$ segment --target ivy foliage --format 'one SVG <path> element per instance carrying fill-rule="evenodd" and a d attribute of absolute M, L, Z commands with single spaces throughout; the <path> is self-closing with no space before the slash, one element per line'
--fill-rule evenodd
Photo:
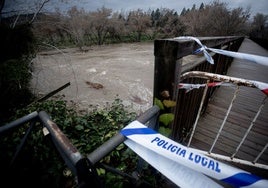
<path fill-rule="evenodd" d="M 15 152 L 17 146 L 30 125 L 27 124 L 9 132 L 8 134 L 0 135 L 0 140 L 1 144 L 0 149 L 0 161 L 3 168 L 10 172 L 3 175 L 7 180 L 10 176 L 14 179 L 18 178 L 18 181 L 28 180 L 25 186 L 50 187 L 68 187 L 67 184 L 76 187 L 75 178 L 62 159 L 50 139 L 49 134 L 44 137 L 43 130 L 43 126 L 38 122 L 33 128 L 31 133 L 28 138 L 22 151 L 19 155 L 13 166 L 12 175 L 11 174 L 9 165 Z M 74 109 L 67 105 L 67 102 L 62 100 L 50 100 L 39 103 L 34 103 L 26 108 L 17 111 L 13 119 L 14 120 L 24 116 L 35 111 L 39 112 L 44 111 L 49 114 L 53 122 L 55 122 L 61 130 L 69 139 L 74 146 L 78 149 L 81 154 L 85 156 L 93 151 L 117 133 L 121 129 L 132 121 L 136 119 L 136 113 L 128 111 L 120 99 L 115 99 L 114 103 L 108 104 L 104 109 L 96 109 L 86 114 L 80 115 Z M 102 163 L 111 166 L 126 173 L 130 174 L 136 170 L 137 166 L 138 156 L 129 149 L 123 144 L 121 144 L 100 162 Z M 131 182 L 126 178 L 110 172 L 101 166 L 96 169 L 106 187 L 123 187 L 130 186 Z M 154 173 L 148 166 L 144 166 L 144 177 L 151 185 L 155 185 L 155 176 L 151 174 Z M 14 177 L 14 170 L 16 173 Z"/>

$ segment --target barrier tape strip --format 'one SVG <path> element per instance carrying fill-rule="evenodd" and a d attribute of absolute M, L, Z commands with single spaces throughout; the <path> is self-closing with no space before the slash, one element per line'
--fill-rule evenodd
<path fill-rule="evenodd" d="M 184 146 L 168 138 L 149 128 L 137 121 L 134 121 L 120 131 L 121 133 L 128 138 L 125 142 L 132 150 L 154 167 L 159 170 L 164 175 L 179 186 L 184 187 L 220 187 L 215 182 L 205 176 L 206 175 L 210 177 L 232 185 L 236 187 L 268 187 L 268 181 L 243 170 L 233 167 L 197 152 L 189 147 Z M 197 182 L 195 186 L 193 186 L 193 182 Z"/>
<path fill-rule="evenodd" d="M 202 44 L 200 40 L 198 38 L 190 36 L 180 36 L 182 37 L 177 37 L 173 39 L 186 40 L 193 40 L 201 46 L 201 47 L 194 52 L 195 54 L 199 53 L 203 52 L 203 53 L 205 57 L 209 63 L 214 64 L 214 61 L 212 57 L 208 52 L 207 50 L 209 50 L 216 53 L 228 56 L 235 58 L 246 60 L 259 64 L 263 65 L 268 66 L 268 57 L 250 54 L 238 52 L 234 52 L 220 49 L 210 48 L 209 48 Z M 268 95 L 268 84 L 262 82 L 254 81 L 253 80 L 254 85 L 267 95 Z"/>
<path fill-rule="evenodd" d="M 137 154 L 142 157 L 145 161 L 156 169 L 173 182 L 180 187 L 208 188 L 215 188 L 222 187 L 216 183 L 212 180 L 210 179 L 206 176 L 202 174 L 176 162 L 171 160 L 170 159 L 158 154 L 155 152 L 151 150 L 149 150 L 141 145 L 137 144 L 133 141 L 129 139 L 128 138 L 125 142 L 126 145 L 133 150 Z"/>
<path fill-rule="evenodd" d="M 204 86 L 208 85 L 208 87 L 224 86 L 233 86 L 235 85 L 231 83 L 217 82 L 210 82 L 212 83 L 204 84 L 193 84 L 183 83 L 179 83 L 178 88 L 181 89 L 185 89 L 186 91 L 186 93 L 194 89 L 198 89 L 202 87 L 206 87 Z"/>
<path fill-rule="evenodd" d="M 194 89 L 198 89 L 202 87 L 206 87 L 204 86 L 208 85 L 208 87 L 225 86 L 233 86 L 235 85 L 231 83 L 219 82 L 210 82 L 212 83 L 204 84 L 193 84 L 183 83 L 179 83 L 178 88 L 181 89 L 185 89 L 186 91 L 186 93 Z M 263 82 L 255 81 L 251 81 L 253 85 L 262 91 L 262 92 L 268 96 L 268 84 Z"/>
<path fill-rule="evenodd" d="M 257 81 L 252 81 L 255 86 L 268 96 L 268 84 L 266 83 L 261 82 Z"/>
<path fill-rule="evenodd" d="M 198 49 L 193 53 L 199 53 L 203 52 L 204 55 L 209 63 L 214 64 L 214 61 L 210 54 L 209 54 L 207 50 L 220 54 L 228 56 L 235 58 L 246 60 L 248 60 L 255 63 L 263 65 L 268 66 L 268 57 L 256 55 L 244 53 L 238 52 L 234 52 L 220 49 L 210 48 L 202 44 L 200 40 L 194 37 L 188 36 L 184 36 L 180 37 L 177 37 L 173 39 L 186 40 L 193 40 L 197 42 L 197 43 L 202 47 Z"/>

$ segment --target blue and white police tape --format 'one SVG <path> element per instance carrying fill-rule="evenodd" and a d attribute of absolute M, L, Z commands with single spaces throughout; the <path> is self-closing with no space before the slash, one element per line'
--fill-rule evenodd
<path fill-rule="evenodd" d="M 128 138 L 125 142 L 131 149 L 173 182 L 182 187 L 218 187 L 218 185 L 210 179 L 203 175 L 206 175 L 214 179 L 216 179 L 236 187 L 268 187 L 268 181 L 243 170 L 233 167 L 221 162 L 201 154 L 190 148 L 182 145 L 160 134 L 137 121 L 134 121 L 123 129 L 122 128 L 121 133 Z"/>
<path fill-rule="evenodd" d="M 130 139 L 125 140 L 125 144 L 146 161 L 152 166 L 177 185 L 183 188 L 187 187 L 202 188 L 215 188 L 222 187 L 214 181 L 203 174 L 196 171 L 172 160 L 149 149 L 141 145 Z"/>
<path fill-rule="evenodd" d="M 246 60 L 259 64 L 263 65 L 268 66 L 268 57 L 256 55 L 244 53 L 238 52 L 234 52 L 220 49 L 210 48 L 202 44 L 200 40 L 194 37 L 188 36 L 184 36 L 180 37 L 177 37 L 173 39 L 189 40 L 193 40 L 197 42 L 200 46 L 201 47 L 194 52 L 194 53 L 198 53 L 203 52 L 204 55 L 209 63 L 214 64 L 214 61 L 210 54 L 209 55 L 208 50 L 216 53 L 228 56 L 235 58 Z"/>

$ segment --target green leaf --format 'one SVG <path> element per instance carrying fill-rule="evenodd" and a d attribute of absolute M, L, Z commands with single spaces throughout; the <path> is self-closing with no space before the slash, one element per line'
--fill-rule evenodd
<path fill-rule="evenodd" d="M 169 136 L 171 133 L 171 129 L 170 128 L 166 128 L 162 126 L 160 126 L 158 132 L 163 135 L 167 137 L 169 137 Z"/>
<path fill-rule="evenodd" d="M 123 144 L 121 144 L 115 149 L 119 151 L 125 148 L 125 145 Z"/>
<path fill-rule="evenodd" d="M 83 130 L 85 128 L 81 125 L 78 125 L 74 127 L 78 130 Z"/>
<path fill-rule="evenodd" d="M 163 104 L 159 99 L 155 98 L 154 100 L 154 104 L 158 106 L 161 110 L 164 110 L 164 105 Z"/>
<path fill-rule="evenodd" d="M 106 173 L 105 169 L 101 168 L 98 168 L 96 169 L 99 176 L 104 175 Z"/>
<path fill-rule="evenodd" d="M 163 102 L 164 106 L 168 108 L 176 106 L 176 101 L 170 100 L 164 100 Z"/>
<path fill-rule="evenodd" d="M 161 122 L 166 126 L 171 122 L 174 120 L 174 114 L 170 113 L 164 113 L 166 114 L 161 114 L 159 117 L 159 121 Z"/>

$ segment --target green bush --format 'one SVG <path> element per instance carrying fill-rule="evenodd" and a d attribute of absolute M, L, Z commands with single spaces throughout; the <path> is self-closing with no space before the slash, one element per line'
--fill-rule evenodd
<path fill-rule="evenodd" d="M 121 129 L 136 118 L 136 114 L 127 110 L 120 99 L 116 99 L 113 103 L 108 105 L 102 109 L 97 109 L 85 115 L 78 115 L 75 109 L 69 108 L 64 100 L 51 100 L 40 103 L 35 103 L 16 112 L 16 115 L 12 118 L 16 119 L 35 111 L 45 111 L 50 115 L 52 119 L 75 146 L 79 150 L 81 154 L 86 155 L 93 151 L 114 135 Z M 51 187 L 66 187 L 68 183 L 75 187 L 74 177 L 70 173 L 70 171 L 64 163 L 48 136 L 43 136 L 42 127 L 38 122 L 34 127 L 21 153 L 15 162 L 12 169 L 16 170 L 15 178 L 13 173 L 12 176 L 15 180 L 17 177 L 20 181 L 28 179 L 26 186 Z M 100 162 L 102 163 L 111 166 L 124 172 L 130 174 L 136 169 L 138 156 L 125 146 L 121 144 Z M 10 163 L 16 147 L 29 126 L 28 124 L 10 132 L 8 135 L 0 135 L 0 142 L 2 143 L 0 147 L 0 153 L 6 155 L 0 155 L 0 159 L 3 169 L 10 169 L 10 166 L 5 165 Z M 96 170 L 107 187 L 124 187 L 131 184 L 127 179 L 106 170 L 100 166 Z M 146 167 L 144 170 L 145 179 L 153 183 L 155 180 L 150 168 Z M 11 173 L 6 173 L 8 179 Z M 35 184 L 36 180 L 39 183 Z"/>

